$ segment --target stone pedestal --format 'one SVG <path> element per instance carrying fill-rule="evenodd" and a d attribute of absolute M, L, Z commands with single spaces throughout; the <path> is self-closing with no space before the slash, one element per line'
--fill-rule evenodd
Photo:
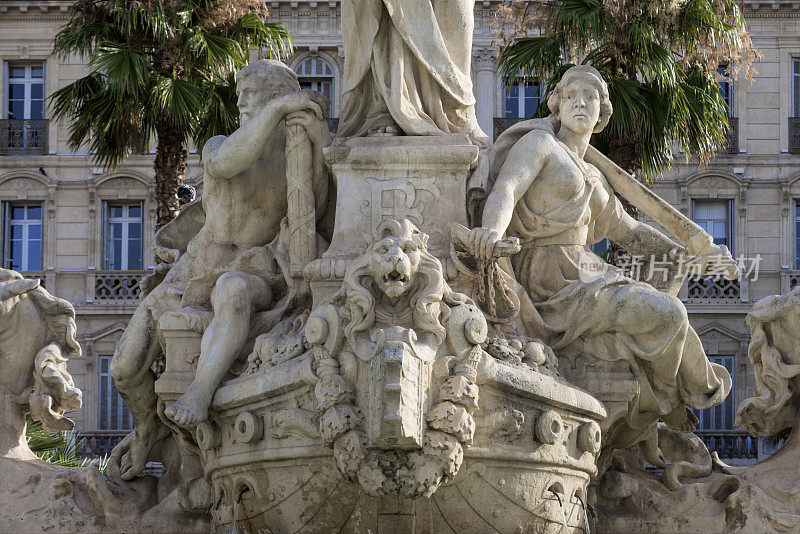
<path fill-rule="evenodd" d="M 194 379 L 196 362 L 200 354 L 202 335 L 192 329 L 187 316 L 181 313 L 165 313 L 159 321 L 159 330 L 164 338 L 166 366 L 165 370 L 155 384 L 155 393 L 167 404 L 173 402 L 184 393 Z"/>
<path fill-rule="evenodd" d="M 311 285 L 315 305 L 340 287 L 347 265 L 374 242 L 376 229 L 384 220 L 408 218 L 423 232 L 431 236 L 427 248 L 442 261 L 447 275 L 455 276 L 455 270 L 449 260 L 450 241 L 447 228 L 451 222 L 466 224 L 466 182 L 478 157 L 478 149 L 463 135 L 418 137 L 412 136 L 354 138 L 337 142 L 324 150 L 325 160 L 337 183 L 337 200 L 335 229 L 328 252 L 305 267 L 304 275 Z"/>

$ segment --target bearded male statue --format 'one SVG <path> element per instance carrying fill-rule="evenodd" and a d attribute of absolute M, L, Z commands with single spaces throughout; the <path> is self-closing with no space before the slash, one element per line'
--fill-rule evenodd
<path fill-rule="evenodd" d="M 204 322 L 213 313 L 213 317 L 204 331 L 196 377 L 183 396 L 164 410 L 164 416 L 179 426 L 191 428 L 207 418 L 212 396 L 251 335 L 251 315 L 271 309 L 283 310 L 292 304 L 281 291 L 285 276 L 272 243 L 279 236 L 282 219 L 287 215 L 286 150 L 285 122 L 304 127 L 313 148 L 313 186 L 317 220 L 323 216 L 327 199 L 328 177 L 321 162 L 321 148 L 330 142 L 324 111 L 327 105 L 322 95 L 301 91 L 295 73 L 280 61 L 259 59 L 237 73 L 237 89 L 241 126 L 232 135 L 211 138 L 203 148 L 204 184 L 202 228 L 191 238 L 183 254 L 174 251 L 174 263 L 162 282 L 150 291 L 136 310 L 114 354 L 111 369 L 117 388 L 132 414 L 136 425 L 134 432 L 119 444 L 112 454 L 112 472 L 117 472 L 122 479 L 131 479 L 142 471 L 155 444 L 170 433 L 158 414 L 152 366 L 157 356 L 163 352 L 157 329 L 158 322 L 164 313 L 180 310 L 198 311 Z"/>
<path fill-rule="evenodd" d="M 581 65 L 569 68 L 547 101 L 552 114 L 548 119 L 527 121 L 498 139 L 493 150 L 495 181 L 483 210 L 482 226 L 471 231 L 471 246 L 474 257 L 487 260 L 497 256 L 495 247 L 504 235 L 518 237 L 522 247 L 506 267 L 520 283 L 521 317 L 526 333 L 549 344 L 558 355 L 579 354 L 608 362 L 627 361 L 638 379 L 640 390 L 626 416 L 612 425 L 604 439 L 605 452 L 639 443 L 652 430 L 659 417 L 675 429 L 691 430 L 697 419 L 685 408 L 704 409 L 720 404 L 729 393 L 732 379 L 724 367 L 708 362 L 699 338 L 689 324 L 686 309 L 675 295 L 683 280 L 673 276 L 665 293 L 648 284 L 627 277 L 587 249 L 606 237 L 632 253 L 649 258 L 676 257 L 686 250 L 657 230 L 628 216 L 603 173 L 583 159 L 592 133 L 600 132 L 608 123 L 612 110 L 606 83 L 595 68 Z M 657 457 L 647 460 L 663 464 Z"/>

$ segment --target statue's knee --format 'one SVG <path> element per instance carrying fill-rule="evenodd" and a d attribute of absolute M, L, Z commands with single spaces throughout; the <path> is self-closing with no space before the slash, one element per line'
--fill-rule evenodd
<path fill-rule="evenodd" d="M 646 316 L 658 318 L 654 326 L 661 326 L 661 328 L 668 328 L 677 329 L 688 323 L 688 315 L 685 306 L 677 297 L 659 292 L 659 298 L 653 300 L 653 309 Z"/>
<path fill-rule="evenodd" d="M 230 311 L 238 311 L 248 306 L 252 297 L 247 280 L 242 276 L 236 273 L 226 273 L 219 278 L 216 283 L 212 295 L 212 304 L 216 307 L 224 303 L 223 307 L 227 308 Z"/>
<path fill-rule="evenodd" d="M 131 378 L 135 372 L 132 368 L 133 366 L 124 360 L 124 353 L 117 351 L 111 361 L 109 372 L 116 383 L 123 383 Z"/>

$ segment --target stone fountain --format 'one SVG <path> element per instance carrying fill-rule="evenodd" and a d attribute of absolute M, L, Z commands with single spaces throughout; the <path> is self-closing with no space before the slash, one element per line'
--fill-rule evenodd
<path fill-rule="evenodd" d="M 725 501 L 727 527 L 740 530 L 755 524 L 740 489 L 749 475 L 718 465 L 728 476 L 712 483 L 710 455 L 687 434 L 697 422 L 690 410 L 719 405 L 731 390 L 727 370 L 709 362 L 676 294 L 685 274 L 671 266 L 662 281 L 651 284 L 631 279 L 590 252 L 587 246 L 608 237 L 635 254 L 676 259 L 689 254 L 701 270 L 735 278 L 739 272 L 727 249 L 589 145 L 590 136 L 604 128 L 613 112 L 606 83 L 593 67 L 569 68 L 549 98 L 550 118 L 524 121 L 503 133 L 492 147 L 476 123 L 469 71 L 472 4 L 455 2 L 445 11 L 401 1 L 399 9 L 353 1 L 342 7 L 346 62 L 340 132 L 331 140 L 324 96 L 300 89 L 295 74 L 279 61 L 259 60 L 237 73 L 241 127 L 229 136 L 214 137 L 203 147 L 204 195 L 156 234 L 153 248 L 163 263 L 143 284 L 143 298 L 115 352 L 110 371 L 135 420 L 136 428 L 113 450 L 105 479 L 93 468 L 54 474 L 24 455 L 26 492 L 43 484 L 60 500 L 57 507 L 33 501 L 6 515 L 0 527 L 16 528 L 27 509 L 41 529 L 71 532 L 70 516 L 92 530 L 114 532 L 181 527 L 186 532 L 545 533 L 642 530 L 677 533 L 704 509 L 709 533 Z M 19 380 L 35 384 L 31 392 L 6 391 L 6 418 L 13 416 L 13 440 L 4 453 L 18 455 L 24 410 L 52 423 L 79 400 L 56 354 Z M 742 422 L 760 433 L 755 416 L 777 402 L 790 425 L 787 385 L 765 371 L 765 396 L 743 407 Z M 764 348 L 753 361 L 789 380 L 798 373 Z M 706 508 L 688 506 L 687 483 L 713 485 Z M 625 214 L 618 193 L 665 229 L 663 233 Z M 646 488 L 663 520 L 653 522 L 635 495 Z M 0 302 L 18 302 L 28 288 L 0 285 Z M 630 455 L 664 469 L 661 476 L 628 468 Z M 166 473 L 161 478 L 139 477 L 148 461 L 162 461 Z M 56 328 L 47 343 L 79 353 Z M 775 505 L 763 498 L 751 514 L 765 516 Z"/>

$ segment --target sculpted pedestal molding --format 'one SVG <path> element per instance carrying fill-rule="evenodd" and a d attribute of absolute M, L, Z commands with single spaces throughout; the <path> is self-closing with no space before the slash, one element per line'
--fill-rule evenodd
<path fill-rule="evenodd" d="M 408 219 L 429 236 L 428 248 L 433 255 L 442 260 L 448 281 L 456 274 L 449 257 L 449 239 L 447 228 L 451 222 L 466 224 L 466 184 L 480 152 L 465 135 L 444 135 L 439 136 L 379 136 L 338 140 L 324 150 L 325 161 L 335 180 L 337 189 L 336 224 L 329 248 L 319 259 L 309 263 L 304 272 L 305 279 L 310 282 L 315 306 L 340 286 L 347 266 L 372 242 L 377 226 L 386 219 Z"/>

